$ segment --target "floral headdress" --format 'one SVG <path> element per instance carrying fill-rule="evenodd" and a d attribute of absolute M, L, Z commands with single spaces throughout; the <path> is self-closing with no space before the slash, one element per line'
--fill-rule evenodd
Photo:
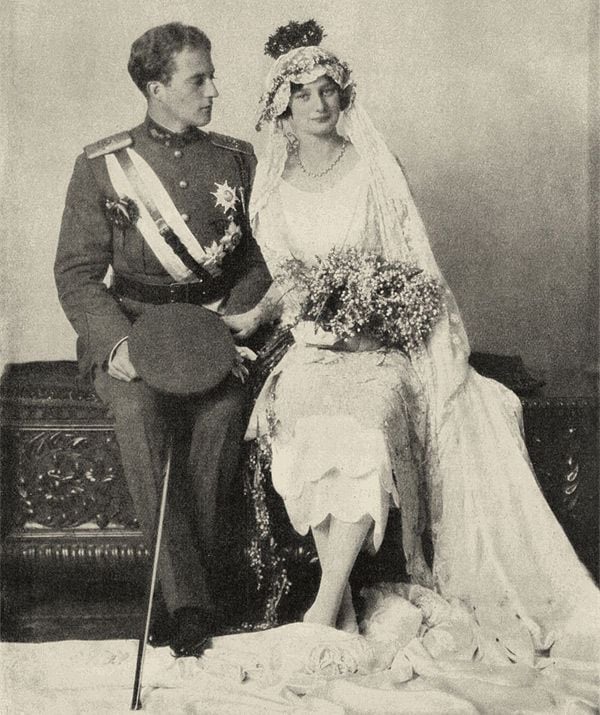
<path fill-rule="evenodd" d="M 309 84 L 324 75 L 331 77 L 342 90 L 354 85 L 351 79 L 351 71 L 348 65 L 340 60 L 334 55 L 318 46 L 324 35 L 323 28 L 312 19 L 304 23 L 293 22 L 281 27 L 270 37 L 265 46 L 265 53 L 277 60 L 267 77 L 265 91 L 260 100 L 258 121 L 256 128 L 259 132 L 263 124 L 273 121 L 287 109 L 291 94 L 291 84 Z"/>

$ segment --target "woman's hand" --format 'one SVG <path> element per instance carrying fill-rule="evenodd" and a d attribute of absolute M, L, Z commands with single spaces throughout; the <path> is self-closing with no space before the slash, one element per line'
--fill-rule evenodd
<path fill-rule="evenodd" d="M 328 348 L 332 347 L 340 340 L 332 332 L 326 331 L 320 327 L 316 326 L 314 322 L 310 321 L 301 321 L 290 330 L 296 343 L 306 345 L 311 347 Z"/>
<path fill-rule="evenodd" d="M 311 321 L 300 321 L 292 330 L 296 343 L 303 344 L 312 347 L 332 350 L 353 352 L 370 351 L 375 351 L 381 348 L 381 344 L 375 339 L 367 335 L 359 335 L 344 339 L 337 337 L 334 333 L 324 330 Z"/>
<path fill-rule="evenodd" d="M 249 337 L 257 330 L 261 323 L 261 312 L 256 308 L 254 308 L 244 313 L 232 315 L 223 315 L 222 319 L 231 331 L 234 339 L 240 341 Z"/>
<path fill-rule="evenodd" d="M 358 335 L 340 341 L 334 345 L 333 349 L 334 349 L 352 352 L 375 351 L 381 348 L 381 344 L 375 339 L 367 335 Z"/>

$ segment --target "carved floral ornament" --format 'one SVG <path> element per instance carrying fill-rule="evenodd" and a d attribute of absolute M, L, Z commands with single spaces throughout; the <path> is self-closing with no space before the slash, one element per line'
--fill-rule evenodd
<path fill-rule="evenodd" d="M 103 529 L 109 525 L 131 528 L 136 527 L 131 500 L 124 481 L 118 448 L 112 430 L 86 431 L 46 430 L 32 434 L 21 441 L 19 447 L 17 489 L 19 498 L 18 507 L 13 517 L 17 526 L 32 523 L 55 528 L 74 528 L 90 522 Z"/>

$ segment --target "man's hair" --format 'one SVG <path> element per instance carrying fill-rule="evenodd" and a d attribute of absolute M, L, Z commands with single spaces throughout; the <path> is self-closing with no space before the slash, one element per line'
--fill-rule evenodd
<path fill-rule="evenodd" d="M 211 52 L 211 42 L 204 32 L 198 28 L 177 22 L 173 22 L 149 29 L 132 44 L 128 65 L 129 73 L 136 86 L 147 96 L 147 84 L 152 81 L 159 81 L 165 84 L 169 83 L 175 70 L 175 56 L 185 48 L 202 49 Z"/>

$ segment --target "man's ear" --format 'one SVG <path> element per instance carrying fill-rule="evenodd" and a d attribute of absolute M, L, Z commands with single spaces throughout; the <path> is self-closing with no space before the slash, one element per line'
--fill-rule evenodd
<path fill-rule="evenodd" d="M 158 81 L 149 81 L 146 86 L 147 92 L 147 96 L 156 99 L 160 99 L 163 89 L 163 84 Z"/>

